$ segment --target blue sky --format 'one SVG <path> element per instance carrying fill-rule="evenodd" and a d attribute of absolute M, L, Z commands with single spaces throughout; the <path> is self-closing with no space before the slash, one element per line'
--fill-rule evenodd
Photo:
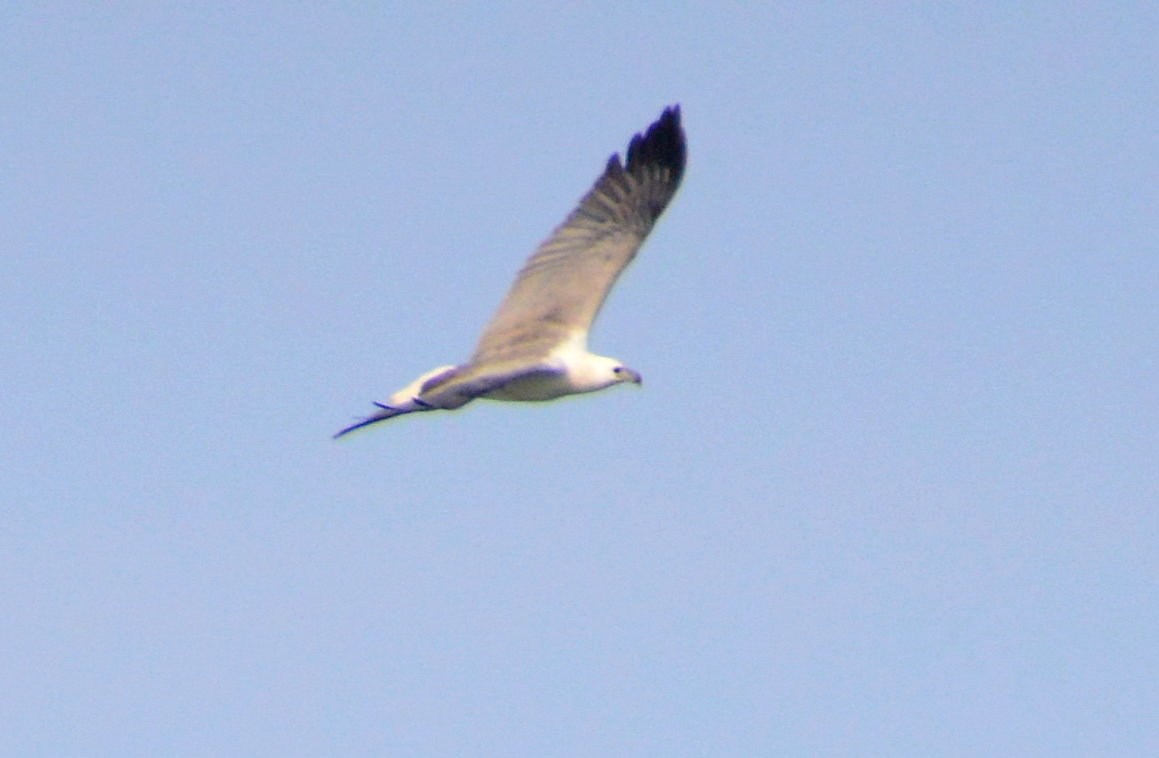
<path fill-rule="evenodd" d="M 0 755 L 1142 755 L 1159 753 L 1159 189 L 1159 13 L 1152 4 L 717 4 L 487 5 L 101 6 L 20 3 L 2 11 L 0 267 L 1 425 Z M 683 188 L 601 315 L 591 345 L 643 372 L 645 385 L 542 405 L 475 404 L 459 412 L 403 418 L 337 443 L 329 435 L 426 369 L 464 359 L 521 262 L 582 195 L 612 153 L 672 103 L 682 104 L 691 157 Z"/>

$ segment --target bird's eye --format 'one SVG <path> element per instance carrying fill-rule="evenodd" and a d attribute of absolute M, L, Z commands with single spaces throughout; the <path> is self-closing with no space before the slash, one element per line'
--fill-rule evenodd
<path fill-rule="evenodd" d="M 617 366 L 613 368 L 613 373 L 618 374 L 622 373 L 624 369 L 620 366 Z"/>

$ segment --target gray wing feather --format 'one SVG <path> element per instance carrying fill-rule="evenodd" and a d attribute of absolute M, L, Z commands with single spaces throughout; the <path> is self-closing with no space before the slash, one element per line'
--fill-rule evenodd
<path fill-rule="evenodd" d="M 471 364 L 506 360 L 516 355 L 543 354 L 575 332 L 587 333 L 606 297 L 622 270 L 631 262 L 649 232 L 679 187 L 686 163 L 686 148 L 678 105 L 665 110 L 644 134 L 637 134 L 630 143 L 625 167 L 616 153 L 609 159 L 604 172 L 570 215 L 529 258 L 480 339 Z"/>

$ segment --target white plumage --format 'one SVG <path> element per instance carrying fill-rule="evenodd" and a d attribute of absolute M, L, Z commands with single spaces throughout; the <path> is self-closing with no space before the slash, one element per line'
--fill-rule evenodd
<path fill-rule="evenodd" d="M 575 209 L 527 261 L 486 329 L 469 361 L 461 365 L 440 367 L 424 374 L 377 406 L 379 410 L 340 431 L 336 437 L 384 420 L 412 412 L 455 409 L 477 398 L 513 401 L 541 401 L 598 390 L 623 382 L 641 383 L 641 375 L 614 359 L 587 351 L 587 336 L 593 321 L 621 271 L 631 262 L 650 230 L 679 187 L 686 163 L 686 148 L 678 105 L 665 109 L 658 120 L 631 140 L 624 165 L 616 153 L 609 160 L 603 173 Z"/>

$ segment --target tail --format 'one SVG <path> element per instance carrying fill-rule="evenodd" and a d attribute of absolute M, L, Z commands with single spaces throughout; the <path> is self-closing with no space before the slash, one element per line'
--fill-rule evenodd
<path fill-rule="evenodd" d="M 402 389 L 392 395 L 387 403 L 376 402 L 374 403 L 380 410 L 339 431 L 333 438 L 337 439 L 351 432 L 376 423 L 410 413 L 437 410 L 441 407 L 421 399 L 420 395 L 435 385 L 450 378 L 459 370 L 457 366 L 442 366 L 424 374 Z"/>
<path fill-rule="evenodd" d="M 347 434 L 379 422 L 410 413 L 437 410 L 438 408 L 415 397 L 405 403 L 393 406 L 377 402 L 373 403 L 380 409 L 378 411 L 345 428 L 333 435 L 333 439 L 337 439 Z"/>

